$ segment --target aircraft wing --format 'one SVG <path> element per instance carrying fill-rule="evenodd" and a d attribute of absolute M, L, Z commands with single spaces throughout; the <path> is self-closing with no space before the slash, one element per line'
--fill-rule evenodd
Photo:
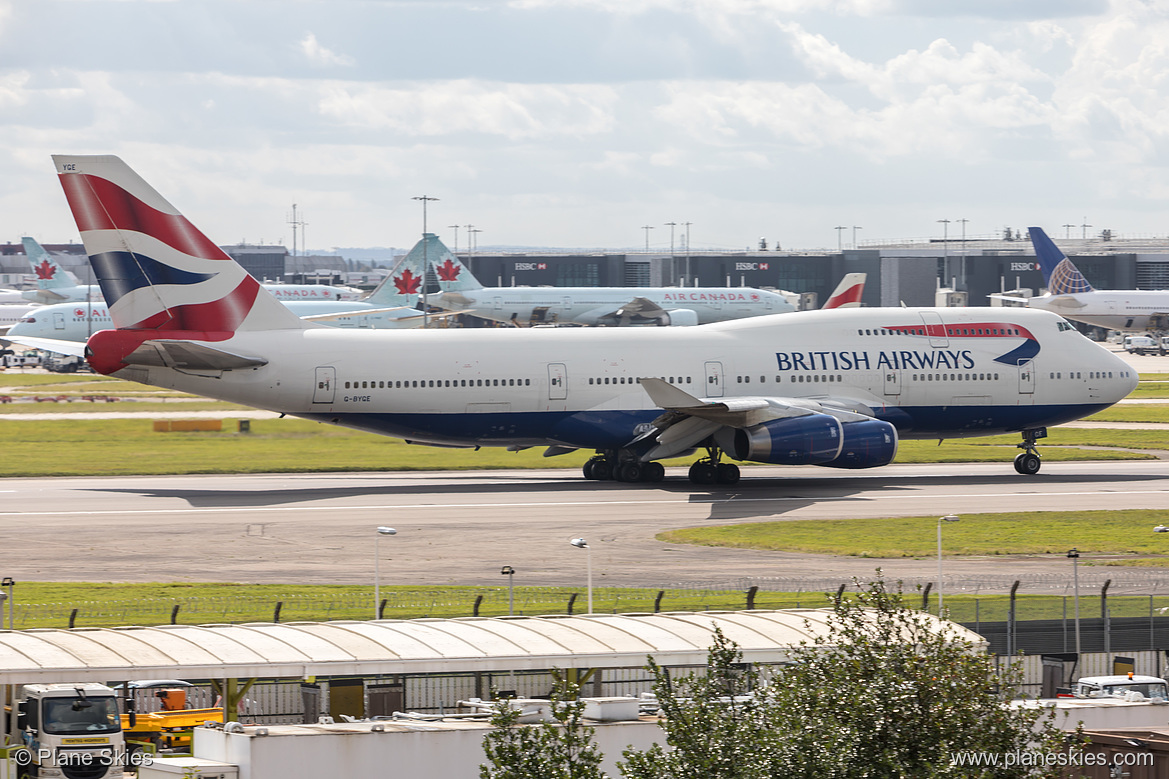
<path fill-rule="evenodd" d="M 991 294 L 987 296 L 988 298 L 1001 300 L 1026 304 L 1030 301 L 1028 298 L 999 294 Z"/>
<path fill-rule="evenodd" d="M 770 420 L 826 413 L 846 423 L 873 418 L 872 410 L 860 402 L 849 400 L 769 397 L 698 398 L 669 383 L 657 378 L 643 378 L 640 383 L 653 402 L 667 412 L 653 421 L 653 428 L 635 440 L 655 439 L 657 443 L 642 456 L 643 461 L 668 458 L 683 453 L 721 427 L 742 428 L 751 427 Z"/>
<path fill-rule="evenodd" d="M 6 336 L 2 339 L 31 348 L 43 350 L 59 354 L 70 355 L 81 357 L 85 356 L 85 342 L 25 336 Z"/>
<path fill-rule="evenodd" d="M 649 299 L 642 297 L 634 297 L 629 301 L 614 307 L 610 304 L 597 307 L 574 317 L 573 321 L 588 325 L 602 324 L 611 325 L 619 325 L 640 324 L 663 320 L 668 321 L 669 315 L 667 311 Z"/>
<path fill-rule="evenodd" d="M 36 289 L 25 292 L 24 297 L 32 302 L 44 304 L 52 304 L 69 301 L 71 298 L 56 292 L 51 289 Z"/>
<path fill-rule="evenodd" d="M 160 339 L 147 341 L 143 343 L 123 359 L 126 364 L 180 369 L 219 371 L 263 366 L 269 362 L 265 358 L 243 355 L 203 344 L 189 341 Z"/>
<path fill-rule="evenodd" d="M 1069 295 L 1055 295 L 1050 297 L 1047 301 L 1048 305 L 1064 309 L 1077 309 L 1084 308 L 1087 304 L 1079 300 L 1075 296 Z"/>

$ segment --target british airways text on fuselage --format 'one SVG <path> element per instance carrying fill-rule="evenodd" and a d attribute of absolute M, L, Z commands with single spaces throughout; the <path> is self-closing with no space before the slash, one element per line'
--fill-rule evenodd
<path fill-rule="evenodd" d="M 827 370 L 840 371 L 886 369 L 948 369 L 971 370 L 976 365 L 970 350 L 937 350 L 930 351 L 892 350 L 873 353 L 866 351 L 827 351 L 781 352 L 776 353 L 778 369 L 782 371 L 822 371 Z"/>

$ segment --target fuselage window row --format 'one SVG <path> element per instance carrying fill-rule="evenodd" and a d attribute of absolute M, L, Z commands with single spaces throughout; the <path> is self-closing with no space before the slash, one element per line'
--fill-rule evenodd
<path fill-rule="evenodd" d="M 344 389 L 391 389 L 414 388 L 451 388 L 497 386 L 531 386 L 531 379 L 516 379 L 511 379 L 414 380 L 366 381 L 344 381 Z"/>

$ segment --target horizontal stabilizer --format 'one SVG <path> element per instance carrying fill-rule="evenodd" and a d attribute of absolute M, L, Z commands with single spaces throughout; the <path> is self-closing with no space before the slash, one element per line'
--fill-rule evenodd
<path fill-rule="evenodd" d="M 4 336 L 3 340 L 19 344 L 30 348 L 43 350 L 60 354 L 84 357 L 86 344 L 82 342 L 27 336 Z"/>
<path fill-rule="evenodd" d="M 268 364 L 268 359 L 243 355 L 190 341 L 166 340 L 151 340 L 143 343 L 123 359 L 124 364 L 157 367 L 166 367 L 178 369 L 218 371 L 259 367 Z"/>

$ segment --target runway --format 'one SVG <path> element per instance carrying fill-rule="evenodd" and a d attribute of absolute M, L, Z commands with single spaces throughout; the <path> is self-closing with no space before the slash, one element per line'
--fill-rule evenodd
<path fill-rule="evenodd" d="M 576 470 L 7 479 L 0 483 L 0 573 L 25 581 L 228 581 L 270 583 L 370 583 L 376 526 L 393 526 L 399 534 L 381 541 L 381 583 L 421 585 L 501 585 L 500 566 L 516 568 L 516 585 L 584 585 L 586 554 L 567 543 L 578 535 L 589 540 L 596 586 L 669 586 L 685 583 L 717 584 L 745 577 L 870 577 L 878 565 L 892 578 L 928 578 L 936 573 L 936 560 L 844 558 L 664 544 L 653 537 L 662 530 L 703 524 L 883 516 L 934 516 L 997 511 L 1141 508 L 1169 510 L 1169 461 L 1046 463 L 1038 477 L 1021 477 L 1007 461 L 985 464 L 896 465 L 857 473 L 817 468 L 750 467 L 738 486 L 699 488 L 688 483 L 683 469 L 669 469 L 667 481 L 656 485 L 588 482 Z M 1060 556 L 1029 558 L 946 558 L 946 576 L 1067 575 L 1067 562 Z"/>

